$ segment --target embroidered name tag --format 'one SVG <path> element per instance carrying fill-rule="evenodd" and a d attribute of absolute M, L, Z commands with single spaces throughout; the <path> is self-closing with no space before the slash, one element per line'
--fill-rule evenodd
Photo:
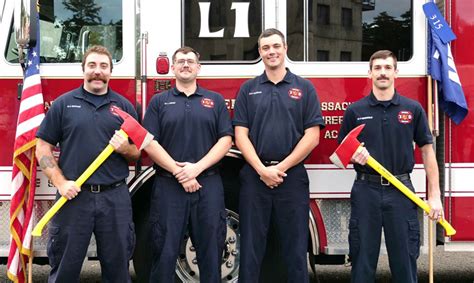
<path fill-rule="evenodd" d="M 363 117 L 359 117 L 358 116 L 357 121 L 364 120 L 369 120 L 373 119 L 373 116 L 367 116 Z"/>

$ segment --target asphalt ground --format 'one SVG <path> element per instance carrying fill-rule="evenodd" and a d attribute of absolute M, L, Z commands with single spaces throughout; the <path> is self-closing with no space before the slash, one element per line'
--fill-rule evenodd
<path fill-rule="evenodd" d="M 434 252 L 434 282 L 439 283 L 474 283 L 474 253 L 470 252 L 445 252 L 443 246 L 437 246 Z M 316 270 L 320 283 L 345 283 L 350 282 L 350 266 L 324 266 L 318 265 Z M 391 282 L 391 275 L 387 255 L 381 255 L 379 261 L 377 271 L 377 283 L 387 283 Z M 429 283 L 428 258 L 428 254 L 421 254 L 418 260 L 418 279 L 419 283 Z"/>
<path fill-rule="evenodd" d="M 474 253 L 464 252 L 444 252 L 443 246 L 439 246 L 435 249 L 434 256 L 434 282 L 439 283 L 474 283 Z M 320 283 L 343 283 L 350 282 L 350 266 L 339 265 L 329 266 L 317 265 L 317 272 Z M 100 277 L 100 266 L 98 261 L 86 261 L 83 266 L 80 282 L 89 283 L 101 282 Z M 391 276 L 388 264 L 388 259 L 386 255 L 382 255 L 380 258 L 377 271 L 377 277 L 376 282 L 379 283 L 391 282 Z M 418 260 L 418 277 L 420 283 L 429 282 L 428 277 L 428 255 L 422 254 Z M 33 282 L 47 282 L 47 278 L 49 270 L 49 266 L 45 265 L 33 265 Z M 0 282 L 8 282 L 6 274 L 6 265 L 0 265 Z M 133 282 L 135 283 L 133 267 L 130 267 Z M 314 280 L 314 275 L 311 271 L 311 279 Z"/>

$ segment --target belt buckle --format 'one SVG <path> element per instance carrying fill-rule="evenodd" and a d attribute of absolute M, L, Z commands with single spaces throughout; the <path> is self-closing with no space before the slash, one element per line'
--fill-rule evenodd
<path fill-rule="evenodd" d="M 101 191 L 101 185 L 91 185 L 90 187 L 90 191 L 93 193 L 100 193 Z"/>
<path fill-rule="evenodd" d="M 390 183 L 387 179 L 382 176 L 379 177 L 381 178 L 380 181 L 382 182 L 380 182 L 382 186 L 389 186 L 390 184 Z M 383 181 L 385 180 L 386 182 Z"/>

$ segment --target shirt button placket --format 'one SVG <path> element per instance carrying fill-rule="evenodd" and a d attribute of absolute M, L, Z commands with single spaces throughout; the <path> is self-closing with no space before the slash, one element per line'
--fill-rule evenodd
<path fill-rule="evenodd" d="M 278 96 L 278 89 L 277 85 L 274 85 L 272 91 L 272 95 L 275 96 L 273 97 Z"/>
<path fill-rule="evenodd" d="M 185 112 L 190 112 L 191 110 L 191 104 L 189 96 L 186 100 L 185 105 Z"/>

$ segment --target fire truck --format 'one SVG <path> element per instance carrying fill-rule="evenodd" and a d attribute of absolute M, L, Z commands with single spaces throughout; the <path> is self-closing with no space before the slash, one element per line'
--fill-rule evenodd
<path fill-rule="evenodd" d="M 200 52 L 202 67 L 198 82 L 201 86 L 222 94 L 232 115 L 236 94 L 242 82 L 262 73 L 264 67 L 257 50 L 257 39 L 263 28 L 276 27 L 286 35 L 288 46 L 286 65 L 291 71 L 308 79 L 313 83 L 319 96 L 326 127 L 321 133 L 320 143 L 305 162 L 310 181 L 310 209 L 308 257 L 312 269 L 318 264 L 342 264 L 348 261 L 348 222 L 350 211 L 350 192 L 355 173 L 353 169 L 343 170 L 331 164 L 329 157 L 337 146 L 336 140 L 344 111 L 348 106 L 369 93 L 370 83 L 367 78 L 369 56 L 378 49 L 390 49 L 397 55 L 399 72 L 396 87 L 400 93 L 418 101 L 425 107 L 434 135 L 446 219 L 457 229 L 457 234 L 448 238 L 442 229 L 437 229 L 436 240 L 448 251 L 474 251 L 474 185 L 471 180 L 474 173 L 474 117 L 470 113 L 461 124 L 456 125 L 440 111 L 436 85 L 428 76 L 428 24 L 422 9 L 425 0 L 340 0 L 175 0 L 39 0 L 39 6 L 40 54 L 41 62 L 40 69 L 46 111 L 60 94 L 77 87 L 82 83 L 81 61 L 84 50 L 97 43 L 105 46 L 112 52 L 114 65 L 110 86 L 132 102 L 142 118 L 151 97 L 175 85 L 170 68 L 171 54 L 182 45 L 192 46 Z M 8 255 L 10 191 L 13 149 L 23 78 L 19 60 L 22 51 L 16 43 L 21 40 L 34 38 L 34 25 L 28 26 L 35 9 L 28 0 L 0 0 L 0 134 L 4 143 L 0 150 L 0 214 L 1 218 L 0 253 L 4 261 Z M 474 3 L 470 0 L 444 0 L 435 2 L 457 36 L 451 47 L 468 105 L 474 102 L 474 60 L 469 46 L 474 40 Z M 145 281 L 150 267 L 148 213 L 151 186 L 156 172 L 144 155 L 140 163 L 130 165 L 129 189 L 132 198 L 137 240 L 133 261 L 138 283 Z M 222 281 L 237 282 L 239 266 L 239 170 L 244 161 L 238 150 L 234 147 L 221 162 L 227 212 L 227 238 L 222 260 Z M 199 282 L 195 250 L 186 235 L 176 267 L 177 276 L 184 282 Z M 278 259 L 279 249 L 276 233 L 271 232 L 264 261 L 262 277 L 284 278 L 284 264 Z M 56 190 L 39 169 L 34 217 L 36 222 L 54 202 Z M 412 176 L 417 196 L 426 199 L 426 180 L 420 153 L 416 150 L 416 163 Z M 35 241 L 35 261 L 47 263 L 46 252 L 47 230 Z M 428 221 L 420 209 L 422 251 L 427 252 Z M 93 239 L 88 252 L 89 259 L 97 256 Z"/>

